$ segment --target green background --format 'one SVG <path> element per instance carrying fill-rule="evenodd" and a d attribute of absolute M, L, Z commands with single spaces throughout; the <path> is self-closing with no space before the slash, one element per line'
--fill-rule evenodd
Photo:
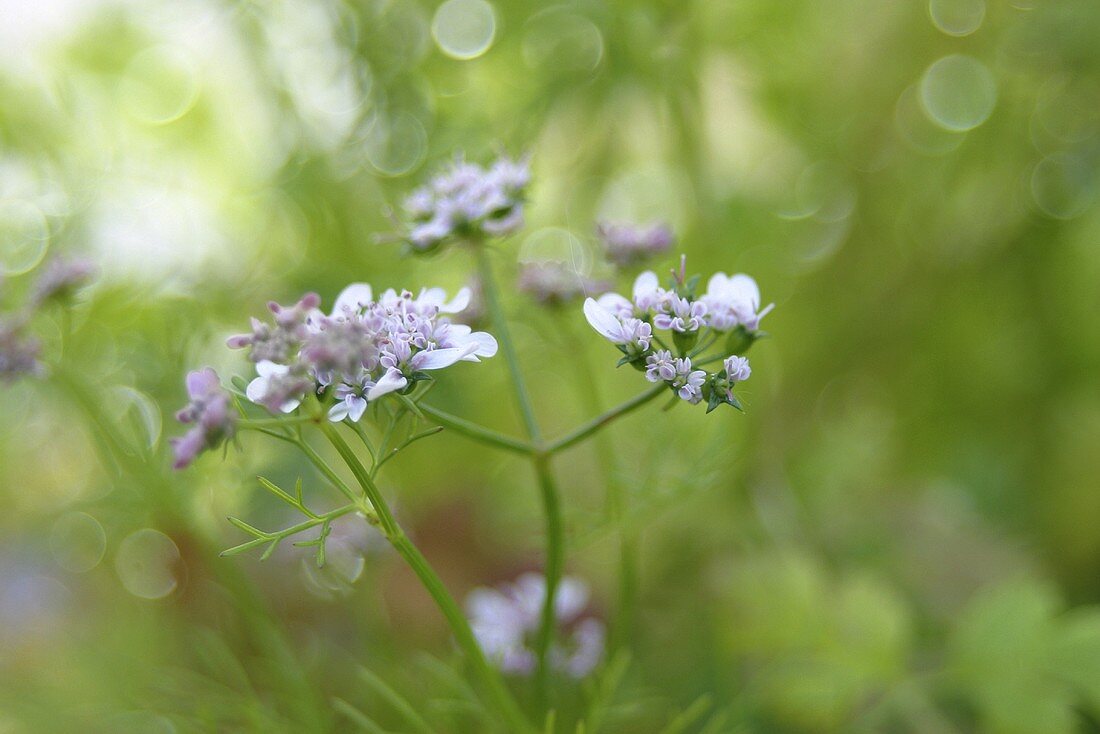
<path fill-rule="evenodd" d="M 14 309 L 39 258 L 76 252 L 98 261 L 102 277 L 77 306 L 69 358 L 132 444 L 148 448 L 139 472 L 118 472 L 98 457 L 100 433 L 55 379 L 0 386 L 0 731 L 346 731 L 352 724 L 329 703 L 337 696 L 397 731 L 403 720 L 355 671 L 362 664 L 424 707 L 443 730 L 465 719 L 444 713 L 457 685 L 422 655 L 458 666 L 439 614 L 391 552 L 349 523 L 339 564 L 312 569 L 309 550 L 287 546 L 269 560 L 216 553 L 243 540 L 226 515 L 272 529 L 291 520 L 253 478 L 260 473 L 289 486 L 300 474 L 316 507 L 336 502 L 299 459 L 257 436 L 174 475 L 165 452 L 186 369 L 210 363 L 226 378 L 249 365 L 221 344 L 272 298 L 285 304 L 314 289 L 328 302 L 352 280 L 383 287 L 462 286 L 474 267 L 461 249 L 418 260 L 384 241 L 401 196 L 458 153 L 484 163 L 501 150 L 533 156 L 528 225 L 493 254 L 540 419 L 556 435 L 595 413 L 585 389 L 594 384 L 608 405 L 647 386 L 585 323 L 578 304 L 548 312 L 512 288 L 518 263 L 563 257 L 589 275 L 604 276 L 592 227 L 596 218 L 670 221 L 692 272 L 750 272 L 775 306 L 742 393 L 748 413 L 647 407 L 558 461 L 569 523 L 569 572 L 589 582 L 601 617 L 615 614 L 617 529 L 608 524 L 599 461 L 610 456 L 631 497 L 626 529 L 641 539 L 639 594 L 629 667 L 606 711 L 605 731 L 657 731 L 694 703 L 709 710 L 683 730 L 744 731 L 1059 732 L 1100 730 L 1100 380 L 1100 5 L 1084 0 L 526 2 L 450 0 L 448 17 L 431 2 L 7 3 L 0 40 L 0 300 Z M 542 519 L 528 466 L 446 433 L 419 443 L 386 467 L 384 485 L 404 522 L 456 595 L 539 568 Z M 441 407 L 510 433 L 521 432 L 501 359 L 446 371 L 432 397 Z M 563 728 L 596 697 L 603 674 L 575 691 L 563 686 Z M 49 357 L 57 352 L 59 322 L 48 312 L 34 322 Z"/>

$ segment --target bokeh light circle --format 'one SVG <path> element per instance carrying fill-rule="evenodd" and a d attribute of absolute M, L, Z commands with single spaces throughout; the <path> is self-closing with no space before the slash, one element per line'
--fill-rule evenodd
<path fill-rule="evenodd" d="M 145 448 L 154 448 L 160 439 L 162 426 L 162 418 L 159 406 L 148 394 L 128 386 L 118 386 L 114 391 L 114 404 L 119 413 L 120 421 L 125 428 L 132 433 L 133 439 Z"/>
<path fill-rule="evenodd" d="M 50 230 L 49 223 L 45 215 L 38 206 L 28 201 L 19 199 L 0 200 L 0 274 L 13 275 L 27 272 L 39 264 L 45 256 L 49 244 Z"/>
<path fill-rule="evenodd" d="M 1059 219 L 1071 219 L 1081 215 L 1100 198 L 1100 176 L 1086 158 L 1064 154 L 1058 154 L 1043 158 L 1033 170 L 1030 183 L 1032 196 L 1039 209 L 1049 216 Z"/>
<path fill-rule="evenodd" d="M 455 59 L 464 60 L 474 59 L 486 53 L 493 43 L 496 31 L 496 18 L 492 5 L 485 0 L 446 0 L 435 12 L 431 26 L 431 33 L 442 52 Z"/>
<path fill-rule="evenodd" d="M 930 118 L 943 128 L 954 131 L 970 130 L 984 123 L 991 115 L 997 99 L 997 83 L 992 73 L 982 62 L 969 56 L 954 54 L 939 59 L 928 68 L 920 82 L 920 97 L 924 109 Z"/>
<path fill-rule="evenodd" d="M 591 274 L 594 260 L 593 254 L 578 235 L 563 227 L 545 227 L 534 231 L 525 238 L 520 247 L 517 260 L 522 263 L 540 264 L 552 262 L 563 264 L 580 275 L 586 276 Z"/>
<path fill-rule="evenodd" d="M 931 121 L 922 107 L 916 85 L 912 85 L 904 90 L 898 99 L 895 109 L 895 126 L 900 136 L 909 146 L 927 155 L 943 155 L 957 149 L 966 137 L 964 132 L 946 130 Z"/>
<path fill-rule="evenodd" d="M 142 51 L 135 55 L 126 68 L 121 78 L 121 91 L 124 108 L 136 119 L 152 124 L 164 124 L 179 119 L 192 108 L 198 98 L 199 82 L 195 61 L 181 49 L 170 46 L 156 46 Z"/>
<path fill-rule="evenodd" d="M 603 35 L 597 26 L 586 17 L 572 13 L 561 7 L 552 7 L 534 15 L 528 20 L 522 45 L 524 59 L 528 67 L 557 72 L 590 72 L 595 70 L 604 56 L 605 46 Z"/>
<path fill-rule="evenodd" d="M 427 132 L 418 118 L 408 112 L 402 112 L 392 117 L 377 115 L 366 133 L 363 142 L 365 154 L 369 162 L 379 173 L 389 176 L 399 176 L 409 172 L 421 163 L 427 152 Z"/>
<path fill-rule="evenodd" d="M 115 568 L 121 582 L 128 592 L 140 598 L 153 600 L 162 598 L 173 592 L 179 583 L 176 576 L 181 557 L 178 547 L 166 534 L 151 528 L 145 528 L 136 531 L 125 538 L 120 545 L 115 560 Z"/>
<path fill-rule="evenodd" d="M 960 37 L 972 34 L 979 29 L 984 19 L 986 10 L 984 0 L 929 0 L 929 13 L 934 25 L 942 32 L 950 36 Z"/>
<path fill-rule="evenodd" d="M 51 529 L 49 540 L 50 549 L 56 563 L 64 569 L 73 573 L 84 573 L 98 566 L 104 556 L 106 549 L 106 533 L 98 520 L 85 512 L 71 512 L 56 520 Z"/>

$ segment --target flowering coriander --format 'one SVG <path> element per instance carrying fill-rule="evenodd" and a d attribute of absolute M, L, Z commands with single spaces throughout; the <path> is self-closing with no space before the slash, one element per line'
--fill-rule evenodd
<path fill-rule="evenodd" d="M 624 355 L 619 364 L 630 364 L 643 371 L 650 382 L 663 383 L 682 400 L 694 405 L 707 400 L 707 413 L 723 402 L 739 409 L 741 405 L 733 393 L 733 385 L 747 379 L 752 372 L 743 353 L 760 335 L 757 330 L 760 320 L 773 306 L 760 309 L 759 291 L 754 280 L 745 274 L 730 276 L 720 273 L 711 277 L 706 295 L 695 297 L 697 278 L 686 278 L 685 262 L 682 258 L 680 268 L 674 272 L 668 288 L 663 287 L 653 271 L 642 272 L 634 281 L 631 298 L 612 292 L 585 301 L 583 311 L 590 325 L 601 335 L 617 346 Z M 724 357 L 701 356 L 727 332 L 732 332 L 723 345 L 734 354 Z M 723 360 L 723 370 L 710 374 L 703 365 Z M 660 331 L 668 332 L 671 345 L 662 338 Z"/>
<path fill-rule="evenodd" d="M 415 252 L 430 252 L 451 241 L 466 238 L 483 238 L 507 235 L 521 228 L 524 222 L 523 209 L 525 190 L 530 178 L 527 159 L 514 160 L 502 156 L 487 169 L 460 159 L 432 178 L 428 184 L 415 190 L 406 198 L 403 207 L 407 223 L 403 238 Z"/>
<path fill-rule="evenodd" d="M 417 381 L 428 379 L 427 371 L 443 369 L 461 361 L 477 362 L 496 353 L 497 342 L 489 333 L 473 331 L 468 325 L 452 323 L 445 315 L 460 312 L 470 303 L 470 290 L 464 287 L 450 301 L 442 288 L 423 289 L 417 297 L 408 291 L 387 290 L 376 299 L 370 284 L 358 283 L 347 286 L 337 298 L 331 314 L 320 311 L 320 298 L 311 292 L 291 307 L 270 303 L 274 324 L 253 319 L 251 333 L 232 337 L 226 342 L 233 348 L 251 347 L 250 357 L 256 364 L 257 376 L 247 385 L 246 398 L 276 414 L 294 412 L 310 394 L 320 395 L 323 402 L 331 400 L 327 415 L 333 422 L 362 419 L 370 402 L 396 391 L 407 391 Z"/>
<path fill-rule="evenodd" d="M 190 402 L 175 415 L 181 423 L 195 424 L 183 437 L 171 439 L 175 458 L 173 466 L 177 469 L 187 467 L 203 450 L 215 448 L 225 439 L 233 435 L 235 427 L 235 415 L 231 412 L 229 396 L 221 387 L 217 374 L 210 367 L 188 373 L 186 381 Z"/>
<path fill-rule="evenodd" d="M 543 576 L 529 573 L 521 576 L 513 583 L 503 585 L 500 589 L 476 588 L 468 595 L 466 604 L 472 630 L 485 655 L 505 673 L 527 676 L 535 671 L 538 658 L 532 646 L 539 627 L 541 610 L 546 598 L 546 584 Z M 596 618 L 583 616 L 589 597 L 588 587 L 578 579 L 566 577 L 561 580 L 554 602 L 554 620 L 568 635 L 550 650 L 549 660 L 553 669 L 580 680 L 593 670 L 603 657 L 606 633 L 603 623 Z"/>

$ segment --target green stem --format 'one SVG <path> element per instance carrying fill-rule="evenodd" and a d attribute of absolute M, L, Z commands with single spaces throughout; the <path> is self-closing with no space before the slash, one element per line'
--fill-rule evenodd
<path fill-rule="evenodd" d="M 278 531 L 271 532 L 221 552 L 220 556 L 227 556 L 234 555 L 259 546 L 269 544 L 276 541 L 280 541 L 316 526 L 324 524 L 362 508 L 357 504 L 349 504 L 330 511 Z"/>
<path fill-rule="evenodd" d="M 473 247 L 477 260 L 483 293 L 496 336 L 508 367 L 516 399 L 534 451 L 531 455 L 537 477 L 544 511 L 547 549 L 546 553 L 545 590 L 540 627 L 536 640 L 537 667 L 535 680 L 536 698 L 540 708 L 547 706 L 549 687 L 549 654 L 555 631 L 555 599 L 564 563 L 565 542 L 560 498 L 549 462 L 549 454 L 543 450 L 541 434 L 504 315 L 487 250 L 482 242 L 474 242 Z"/>
<path fill-rule="evenodd" d="M 541 612 L 540 625 L 536 639 L 536 651 L 538 662 L 536 673 L 536 691 L 540 706 L 546 706 L 549 674 L 549 653 L 553 640 L 555 628 L 555 597 L 563 572 L 565 556 L 565 540 L 560 498 L 550 465 L 550 455 L 540 454 L 533 459 L 545 515 L 546 539 L 545 585 L 546 594 Z"/>
<path fill-rule="evenodd" d="M 500 302 L 487 249 L 482 243 L 475 243 L 473 247 L 477 260 L 483 293 L 492 323 L 502 352 L 509 369 L 516 399 L 529 437 L 536 446 L 540 443 L 541 435 L 520 367 L 514 344 L 510 336 L 506 320 Z"/>
<path fill-rule="evenodd" d="M 559 452 L 581 442 L 614 420 L 629 413 L 645 404 L 668 390 L 667 386 L 662 383 L 603 413 L 571 432 L 547 445 L 546 452 L 552 454 Z"/>
<path fill-rule="evenodd" d="M 523 454 L 533 454 L 535 449 L 530 443 L 514 438 L 420 402 L 419 407 L 421 411 L 439 425 L 448 428 L 473 440 L 505 450 Z"/>
<path fill-rule="evenodd" d="M 496 671 L 490 666 L 463 613 L 429 563 L 400 527 L 376 484 L 350 447 L 331 423 L 321 422 L 319 427 L 346 463 L 377 512 L 380 527 L 389 541 L 416 574 L 446 618 L 457 641 L 470 661 L 478 678 L 508 724 L 514 731 L 530 731 L 530 726 Z"/>
<path fill-rule="evenodd" d="M 624 527 L 625 490 L 617 472 L 615 451 L 606 432 L 595 436 L 599 464 L 602 470 L 607 493 L 607 509 L 609 518 L 619 535 L 619 591 L 616 614 L 611 630 L 609 645 L 612 655 L 623 647 L 631 637 L 637 581 L 635 534 Z M 603 400 L 596 382 L 590 377 L 593 373 L 587 351 L 582 348 L 572 351 L 579 373 L 577 382 L 581 389 L 582 401 L 596 410 L 604 410 Z M 575 343 L 580 343 L 576 334 L 571 334 Z"/>

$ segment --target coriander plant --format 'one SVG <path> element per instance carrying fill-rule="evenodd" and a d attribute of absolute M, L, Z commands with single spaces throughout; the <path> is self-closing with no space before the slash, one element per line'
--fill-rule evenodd
<path fill-rule="evenodd" d="M 348 285 L 325 312 L 320 295 L 309 293 L 290 306 L 270 303 L 270 320 L 253 318 L 248 332 L 229 338 L 228 347 L 246 350 L 256 375 L 223 384 L 209 366 L 189 373 L 186 382 L 189 401 L 176 417 L 190 429 L 174 442 L 175 468 L 184 469 L 205 451 L 216 449 L 242 432 L 253 431 L 297 449 L 342 496 L 345 504 L 323 512 L 312 510 L 300 480 L 292 490 L 261 478 L 264 488 L 302 516 L 300 522 L 269 531 L 234 517 L 229 520 L 251 538 L 223 553 L 233 555 L 256 549 L 267 559 L 283 542 L 310 532 L 314 537 L 295 544 L 315 547 L 317 564 L 325 564 L 326 542 L 335 519 L 354 514 L 379 531 L 414 572 L 443 615 L 476 680 L 481 695 L 508 731 L 531 731 L 553 712 L 555 673 L 582 679 L 599 664 L 605 649 L 605 624 L 584 612 L 589 591 L 583 582 L 563 576 L 566 551 L 564 520 L 554 463 L 562 453 L 598 435 L 602 428 L 664 395 L 669 409 L 682 402 L 706 405 L 707 414 L 723 405 L 743 409 L 735 389 L 752 374 L 745 353 L 762 334 L 758 326 L 772 306 L 762 307 L 758 286 L 748 275 L 713 274 L 702 291 L 699 276 L 688 277 L 684 256 L 664 280 L 653 270 L 636 276 L 630 298 L 611 291 L 577 304 L 581 296 L 604 285 L 553 263 L 527 267 L 520 275 L 519 289 L 546 306 L 567 310 L 574 322 L 582 318 L 621 353 L 617 364 L 641 372 L 643 390 L 622 404 L 604 408 L 599 394 L 585 393 L 598 416 L 558 436 L 548 436 L 540 426 L 502 307 L 493 262 L 499 241 L 523 227 L 529 161 L 502 157 L 486 169 L 460 159 L 404 200 L 400 238 L 411 254 L 423 254 L 451 247 L 464 251 L 473 263 L 490 330 L 476 331 L 462 321 L 474 294 L 466 287 L 450 298 L 441 287 L 376 292 L 367 282 Z M 384 489 L 383 467 L 400 451 L 420 440 L 446 440 L 448 431 L 528 459 L 543 507 L 546 544 L 543 574 L 526 574 L 502 589 L 476 589 L 462 609 L 402 526 Z M 503 358 L 526 435 L 515 437 L 437 408 L 429 395 L 444 369 L 459 372 L 489 358 Z M 670 249 L 674 237 L 666 224 L 640 227 L 625 223 L 597 225 L 610 265 L 622 272 Z M 613 648 L 629 623 L 633 549 L 623 540 L 620 609 L 612 626 Z M 523 707 L 501 675 L 532 676 L 532 704 Z M 351 484 L 312 446 L 313 435 L 329 442 L 354 479 Z M 613 492 L 619 518 L 624 495 Z"/>

